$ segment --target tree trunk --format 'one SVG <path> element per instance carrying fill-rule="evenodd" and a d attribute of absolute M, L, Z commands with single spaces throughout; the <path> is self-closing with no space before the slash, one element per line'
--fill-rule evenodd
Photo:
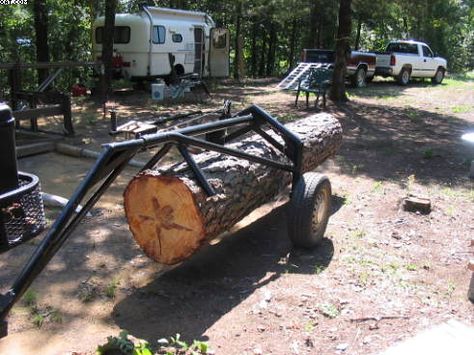
<path fill-rule="evenodd" d="M 350 46 L 349 46 L 351 31 L 351 0 L 340 0 L 339 17 L 339 22 L 336 47 L 336 60 L 334 68 L 333 79 L 329 96 L 333 101 L 338 102 L 347 101 L 345 87 L 346 65 L 347 56 L 350 55 Z"/>
<path fill-rule="evenodd" d="M 50 58 L 48 42 L 48 19 L 47 8 L 44 0 L 35 0 L 33 4 L 34 14 L 35 37 L 36 51 L 36 60 L 39 62 L 49 62 Z M 48 77 L 48 69 L 38 69 L 38 86 Z"/>
<path fill-rule="evenodd" d="M 241 67 L 242 48 L 241 45 L 241 19 L 242 5 L 241 1 L 237 1 L 236 6 L 236 25 L 235 42 L 235 46 L 234 69 L 234 77 L 237 81 L 241 79 L 240 67 Z"/>
<path fill-rule="evenodd" d="M 268 50 L 267 58 L 266 75 L 267 77 L 273 75 L 275 67 L 275 60 L 277 35 L 276 28 L 275 24 L 272 21 L 270 24 L 270 40 Z"/>
<path fill-rule="evenodd" d="M 261 77 L 265 76 L 265 52 L 267 44 L 267 36 L 266 32 L 262 32 L 261 37 L 260 58 L 258 74 L 260 78 Z"/>
<path fill-rule="evenodd" d="M 124 193 L 125 211 L 131 231 L 136 241 L 150 258 L 164 264 L 175 264 L 185 259 L 195 252 L 203 243 L 227 230 L 256 208 L 270 201 L 286 188 L 291 181 L 290 173 L 263 165 L 213 152 L 203 152 L 194 157 L 209 182 L 217 192 L 215 196 L 207 197 L 196 181 L 192 172 L 183 164 L 177 164 L 160 169 L 155 167 L 136 176 L 128 185 Z M 342 128 L 338 120 L 329 114 L 319 114 L 288 124 L 288 128 L 300 137 L 304 144 L 302 167 L 303 172 L 314 170 L 317 166 L 337 152 L 342 141 Z M 254 155 L 282 161 L 283 154 L 270 146 L 259 136 L 252 136 L 241 141 L 230 144 L 229 146 Z"/>
<path fill-rule="evenodd" d="M 105 21 L 103 33 L 102 54 L 102 61 L 104 65 L 104 73 L 101 79 L 101 97 L 104 103 L 106 102 L 110 92 L 111 88 L 111 84 L 113 72 L 112 62 L 113 54 L 114 36 L 115 14 L 116 10 L 117 0 L 107 0 L 105 7 Z"/>
<path fill-rule="evenodd" d="M 354 50 L 358 50 L 360 45 L 360 39 L 362 24 L 362 19 L 359 15 L 358 20 L 358 22 L 356 36 Z"/>
<path fill-rule="evenodd" d="M 290 70 L 294 67 L 296 46 L 298 25 L 297 19 L 296 18 L 292 20 L 291 31 L 290 44 L 288 62 L 289 62 L 289 66 L 288 70 Z"/>
<path fill-rule="evenodd" d="M 252 26 L 252 30 L 251 49 L 251 71 L 252 77 L 256 78 L 258 72 L 257 63 L 258 58 L 257 53 L 257 26 L 256 21 L 257 20 L 253 19 L 254 22 Z"/>

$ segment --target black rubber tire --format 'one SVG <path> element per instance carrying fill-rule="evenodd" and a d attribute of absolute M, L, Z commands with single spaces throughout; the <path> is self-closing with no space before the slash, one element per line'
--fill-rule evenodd
<path fill-rule="evenodd" d="M 363 68 L 358 68 L 354 74 L 351 78 L 351 82 L 353 87 L 357 88 L 361 88 L 366 86 L 367 80 L 366 70 Z"/>
<path fill-rule="evenodd" d="M 397 81 L 399 85 L 404 86 L 408 85 L 411 75 L 410 70 L 407 68 L 402 68 L 402 69 L 397 78 Z"/>
<path fill-rule="evenodd" d="M 437 85 L 441 84 L 444 78 L 445 74 L 445 70 L 442 68 L 438 68 L 434 77 L 432 78 L 431 79 L 432 84 Z"/>
<path fill-rule="evenodd" d="M 316 246 L 322 241 L 331 212 L 331 185 L 329 179 L 325 176 L 314 172 L 310 172 L 303 175 L 296 184 L 288 206 L 288 231 L 289 237 L 293 244 L 298 247 L 311 248 Z M 313 223 L 316 218 L 316 223 Z"/>

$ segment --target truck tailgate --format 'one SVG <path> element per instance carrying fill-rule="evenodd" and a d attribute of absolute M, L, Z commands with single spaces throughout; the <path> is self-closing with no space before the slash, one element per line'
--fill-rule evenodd
<path fill-rule="evenodd" d="M 377 54 L 376 57 L 376 67 L 388 67 L 390 66 L 390 62 L 391 54 Z"/>

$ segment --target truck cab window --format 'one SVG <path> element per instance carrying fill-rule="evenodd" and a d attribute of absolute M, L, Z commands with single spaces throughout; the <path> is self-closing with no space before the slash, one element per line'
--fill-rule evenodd
<path fill-rule="evenodd" d="M 152 42 L 155 44 L 161 44 L 165 43 L 166 31 L 166 30 L 164 26 L 155 26 L 153 27 L 153 31 Z"/>
<path fill-rule="evenodd" d="M 426 46 L 422 46 L 423 54 L 424 57 L 433 57 L 433 52 Z"/>
<path fill-rule="evenodd" d="M 114 29 L 114 43 L 119 44 L 124 44 L 129 43 L 130 39 L 130 27 L 126 26 L 115 26 Z M 104 26 L 99 26 L 101 27 L 97 27 L 95 33 L 95 37 L 96 43 L 101 44 L 103 41 L 103 36 Z"/>

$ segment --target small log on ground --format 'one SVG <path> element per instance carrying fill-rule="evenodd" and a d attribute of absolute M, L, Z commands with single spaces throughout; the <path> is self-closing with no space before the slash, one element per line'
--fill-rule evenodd
<path fill-rule="evenodd" d="M 165 264 L 174 264 L 184 260 L 196 251 L 206 240 L 214 237 L 229 229 L 256 208 L 270 201 L 282 191 L 291 181 L 291 174 L 285 171 L 214 152 L 205 152 L 193 156 L 217 194 L 209 198 L 196 181 L 192 173 L 186 164 L 181 163 L 162 168 L 157 167 L 143 172 L 132 179 L 124 193 L 125 211 L 131 231 L 136 241 L 148 256 L 158 262 Z M 311 171 L 338 151 L 342 141 L 342 126 L 332 115 L 324 113 L 311 116 L 286 125 L 294 133 L 299 136 L 304 145 L 302 168 L 303 172 Z M 255 155 L 282 161 L 285 157 L 282 153 L 272 147 L 258 135 L 228 145 L 231 147 Z"/>

